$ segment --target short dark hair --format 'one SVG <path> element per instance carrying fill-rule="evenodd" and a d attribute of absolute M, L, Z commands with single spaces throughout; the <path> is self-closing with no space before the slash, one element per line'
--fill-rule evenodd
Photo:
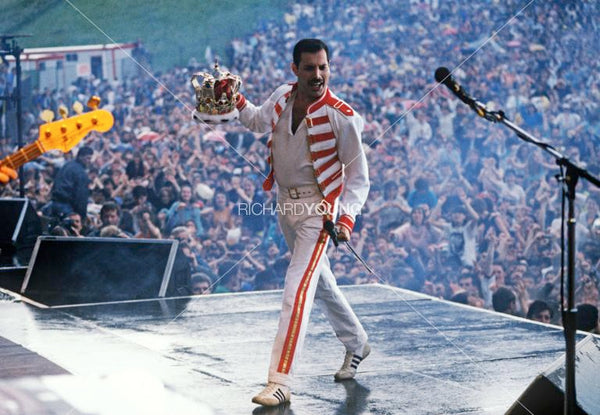
<path fill-rule="evenodd" d="M 120 207 L 116 202 L 112 201 L 106 201 L 102 206 L 100 211 L 100 215 L 101 217 L 106 213 L 110 211 L 116 211 L 120 216 L 121 211 Z"/>
<path fill-rule="evenodd" d="M 516 301 L 516 297 L 514 293 L 509 289 L 505 287 L 501 287 L 492 295 L 492 301 L 494 310 L 498 312 L 507 312 L 509 309 L 512 302 Z"/>
<path fill-rule="evenodd" d="M 415 182 L 414 186 L 416 190 L 424 191 L 428 189 L 429 185 L 428 180 L 425 178 L 423 177 L 419 177 Z"/>
<path fill-rule="evenodd" d="M 398 184 L 394 181 L 393 180 L 389 180 L 384 183 L 383 188 L 384 191 L 388 191 L 394 189 L 399 189 L 399 188 Z"/>
<path fill-rule="evenodd" d="M 277 284 L 278 282 L 272 268 L 268 268 L 255 274 L 255 285 L 256 289 L 261 290 L 265 289 L 268 285 L 273 284 Z"/>
<path fill-rule="evenodd" d="M 296 66 L 299 66 L 301 58 L 301 54 L 305 52 L 310 53 L 316 53 L 321 50 L 325 50 L 328 62 L 329 62 L 330 58 L 329 49 L 325 43 L 319 39 L 302 39 L 295 44 L 293 51 L 293 61 Z"/>
<path fill-rule="evenodd" d="M 535 300 L 529 307 L 529 309 L 527 313 L 526 318 L 531 319 L 542 312 L 548 310 L 550 313 L 550 318 L 552 318 L 554 313 L 553 314 L 553 310 L 550 307 L 545 301 L 539 300 Z"/>
<path fill-rule="evenodd" d="M 477 275 L 475 273 L 471 272 L 467 272 L 458 276 L 458 280 L 460 283 L 460 280 L 465 279 L 469 279 L 474 287 L 476 288 L 479 295 L 481 295 L 482 291 L 481 282 Z"/>
<path fill-rule="evenodd" d="M 469 304 L 468 299 L 468 294 L 466 291 L 462 291 L 455 294 L 451 297 L 450 301 L 458 303 L 467 305 Z"/>
<path fill-rule="evenodd" d="M 577 305 L 576 324 L 578 330 L 586 331 L 591 332 L 595 329 L 598 324 L 599 313 L 598 309 L 595 305 L 591 304 L 584 304 L 586 303 Z"/>
<path fill-rule="evenodd" d="M 143 196 L 147 196 L 148 194 L 148 189 L 140 185 L 136 185 L 132 190 L 132 195 L 134 199 Z"/>
<path fill-rule="evenodd" d="M 193 284 L 201 282 L 207 282 L 212 285 L 212 281 L 211 277 L 204 272 L 198 272 L 191 275 L 191 283 Z"/>
<path fill-rule="evenodd" d="M 93 149 L 91 147 L 87 146 L 84 146 L 80 148 L 77 154 L 77 158 L 80 158 L 86 156 L 93 155 L 94 153 Z"/>

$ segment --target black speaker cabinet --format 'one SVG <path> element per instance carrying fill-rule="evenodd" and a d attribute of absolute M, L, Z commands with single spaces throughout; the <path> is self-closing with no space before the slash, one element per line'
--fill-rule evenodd
<path fill-rule="evenodd" d="M 169 284 L 179 242 L 172 240 L 62 237 L 43 236 L 38 238 L 20 292 L 26 298 L 46 306 L 54 306 L 96 303 L 164 297 Z"/>
<path fill-rule="evenodd" d="M 10 267 L 4 266 L 0 268 L 0 287 L 11 291 L 17 294 L 22 286 L 27 271 L 27 267 Z"/>
<path fill-rule="evenodd" d="M 8 198 L 4 199 L 0 199 L 0 265 L 4 266 L 21 265 L 26 265 L 30 258 L 35 243 L 38 236 L 42 234 L 42 228 L 41 221 L 28 199 L 24 198 Z"/>
<path fill-rule="evenodd" d="M 565 357 L 563 356 L 555 362 L 545 371 L 536 378 L 508 411 L 506 415 L 562 415 L 564 411 L 565 387 Z M 577 401 L 577 415 L 600 415 L 600 338 L 590 335 L 576 345 L 576 372 L 575 377 Z"/>

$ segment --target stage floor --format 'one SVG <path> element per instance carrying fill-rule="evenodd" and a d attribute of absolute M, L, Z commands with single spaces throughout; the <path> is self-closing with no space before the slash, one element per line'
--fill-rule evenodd
<path fill-rule="evenodd" d="M 292 391 L 292 405 L 264 411 L 251 402 L 251 397 L 263 387 L 266 377 L 271 345 L 275 336 L 281 291 L 231 294 L 42 309 L 19 302 L 0 302 L 0 335 L 7 340 L 10 347 L 0 347 L 0 360 L 8 363 L 16 343 L 33 356 L 22 370 L 0 370 L 0 413 L 73 414 L 216 414 L 220 415 L 263 414 L 313 415 L 318 414 L 504 414 L 538 374 L 564 353 L 562 329 L 442 301 L 407 291 L 380 285 L 342 287 L 369 334 L 372 353 L 361 365 L 355 381 L 336 383 L 332 377 L 344 358 L 344 350 L 317 306 L 313 311 L 303 354 L 297 364 L 297 379 Z M 1 412 L 10 398 L 17 407 L 27 405 L 38 408 L 37 412 Z"/>

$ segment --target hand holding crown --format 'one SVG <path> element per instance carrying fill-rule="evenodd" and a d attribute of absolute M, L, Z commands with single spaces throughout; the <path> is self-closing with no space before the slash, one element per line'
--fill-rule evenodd
<path fill-rule="evenodd" d="M 231 121 L 238 118 L 239 114 L 236 104 L 240 96 L 239 90 L 242 84 L 241 78 L 228 72 L 220 71 L 217 61 L 214 68 L 214 75 L 207 72 L 198 72 L 194 74 L 191 79 L 191 83 L 195 91 L 196 99 L 196 107 L 192 115 L 194 120 L 200 123 L 207 123 L 211 124 L 224 123 Z"/>

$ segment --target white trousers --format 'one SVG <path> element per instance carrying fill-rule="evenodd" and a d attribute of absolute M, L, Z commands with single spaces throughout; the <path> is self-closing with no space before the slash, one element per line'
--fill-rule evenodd
<path fill-rule="evenodd" d="M 285 278 L 282 305 L 277 334 L 273 345 L 268 381 L 291 386 L 294 366 L 301 352 L 312 307 L 315 298 L 321 302 L 325 314 L 333 328 L 336 335 L 344 345 L 347 351 L 361 353 L 367 341 L 367 334 L 337 285 L 335 277 L 332 273 L 326 253 L 329 237 L 323 229 L 323 216 L 317 213 L 314 208 L 321 199 L 318 195 L 302 199 L 291 199 L 280 194 L 279 201 L 280 206 L 279 223 L 292 255 Z M 295 209 L 289 209 L 293 204 Z"/>

